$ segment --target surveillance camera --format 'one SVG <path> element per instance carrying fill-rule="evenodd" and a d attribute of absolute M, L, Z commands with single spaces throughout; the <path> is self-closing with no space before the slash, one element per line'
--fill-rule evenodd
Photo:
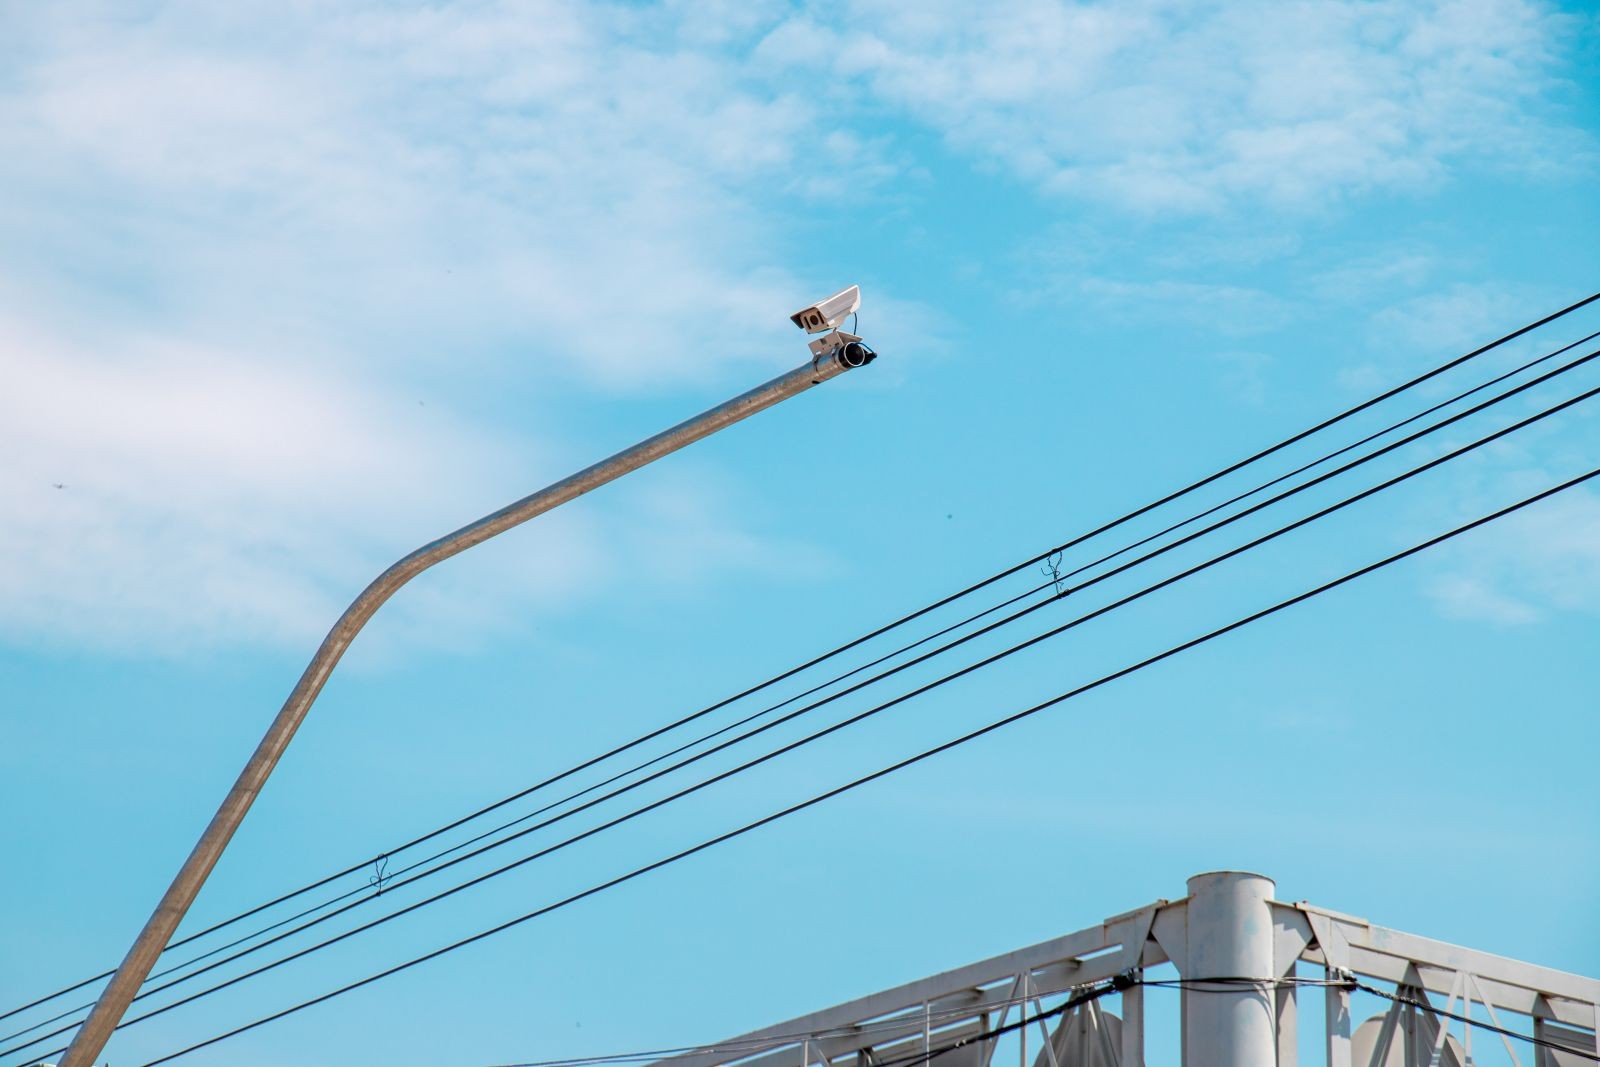
<path fill-rule="evenodd" d="M 796 326 L 810 334 L 824 334 L 807 343 L 815 363 L 829 358 L 847 369 L 861 367 L 876 358 L 876 353 L 856 335 L 844 332 L 839 328 L 860 306 L 860 286 L 851 286 L 790 316 Z"/>
<path fill-rule="evenodd" d="M 790 317 L 796 326 L 811 334 L 820 333 L 837 328 L 860 307 L 860 286 L 850 287 L 795 313 Z"/>

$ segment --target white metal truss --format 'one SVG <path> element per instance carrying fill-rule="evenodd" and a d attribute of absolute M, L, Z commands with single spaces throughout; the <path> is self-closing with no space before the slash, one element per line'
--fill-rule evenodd
<path fill-rule="evenodd" d="M 1073 933 L 802 1016 L 659 1062 L 655 1067 L 867 1067 L 908 1062 L 967 1038 L 968 1044 L 933 1058 L 933 1067 L 989 1067 L 999 1039 L 981 1037 L 1020 1021 L 1047 1014 L 1021 1030 L 1025 1060 L 1038 1067 L 1145 1067 L 1145 986 L 1130 983 L 1111 996 L 1060 1011 L 1062 997 L 1120 976 L 1149 981 L 1175 971 L 1182 982 L 1184 1067 L 1295 1067 L 1299 1001 L 1309 993 L 1323 999 L 1326 1067 L 1468 1067 L 1476 1062 L 1472 1041 L 1501 1043 L 1517 1067 L 1594 1067 L 1600 1023 L 1600 982 L 1383 927 L 1312 904 L 1273 901 L 1274 883 L 1259 876 L 1224 872 L 1191 878 L 1189 897 L 1158 901 Z M 1387 1011 L 1353 1027 L 1350 987 L 1336 983 L 1346 978 L 1377 981 L 1395 998 Z M 1546 1045 L 1531 1044 L 1461 1024 L 1455 1016 L 1534 1037 Z M 1228 977 L 1235 985 L 1206 990 L 1193 982 Z M 1308 986 L 1297 970 L 1303 962 L 1322 969 Z"/>

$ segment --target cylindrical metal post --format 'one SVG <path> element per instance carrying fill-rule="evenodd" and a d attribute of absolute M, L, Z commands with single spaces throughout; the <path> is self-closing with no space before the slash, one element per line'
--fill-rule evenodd
<path fill-rule="evenodd" d="M 405 583 L 431 566 L 723 428 L 871 360 L 871 351 L 858 344 L 854 350 L 844 346 L 464 527 L 405 556 L 373 581 L 355 600 L 331 629 L 234 785 L 68 1048 L 59 1067 L 91 1067 L 169 940 L 343 654 L 370 617 Z"/>
<path fill-rule="evenodd" d="M 1276 1046 L 1272 989 L 1273 949 L 1273 923 L 1269 902 L 1276 888 L 1273 881 L 1260 875 L 1228 871 L 1196 875 L 1188 880 L 1187 921 L 1187 956 L 1182 978 L 1201 984 L 1187 986 L 1183 1000 L 1183 1043 L 1185 1067 L 1276 1067 Z M 1229 980 L 1207 985 L 1205 979 Z"/>

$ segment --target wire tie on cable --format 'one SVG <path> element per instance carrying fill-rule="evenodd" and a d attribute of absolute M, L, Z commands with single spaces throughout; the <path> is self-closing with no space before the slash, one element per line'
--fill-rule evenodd
<path fill-rule="evenodd" d="M 388 879 L 387 870 L 389 854 L 383 853 L 373 861 L 374 873 L 369 876 L 369 885 L 375 888 L 374 896 L 381 895 L 385 884 Z"/>
<path fill-rule="evenodd" d="M 1051 553 L 1040 567 L 1040 572 L 1050 577 L 1057 597 L 1064 595 L 1061 567 L 1064 559 L 1064 549 Z"/>

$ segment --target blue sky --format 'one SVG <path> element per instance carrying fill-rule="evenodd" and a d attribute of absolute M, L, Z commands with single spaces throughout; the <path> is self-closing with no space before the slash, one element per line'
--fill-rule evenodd
<path fill-rule="evenodd" d="M 333 618 L 374 573 L 414 546 L 797 363 L 806 353 L 787 313 L 847 283 L 863 285 L 862 329 L 882 360 L 423 576 L 381 613 L 336 676 L 194 910 L 208 922 L 361 858 L 802 660 L 1203 475 L 1390 385 L 1600 288 L 1600 26 L 1591 10 L 1509 0 L 1405 3 L 573 4 L 56 4 L 0 14 L 0 764 L 7 877 L 0 880 L 0 998 L 7 1007 L 111 965 L 121 954 Z M 1277 877 L 1281 895 L 1569 971 L 1600 972 L 1596 693 L 1600 590 L 1600 494 L 1585 489 L 940 759 L 612 893 L 181 1062 L 479 1064 L 704 1041 L 1080 927 L 1181 888 L 1199 870 L 1241 866 Z M 118 1036 L 111 1062 L 140 1062 L 553 900 L 1166 647 L 1595 465 L 1600 423 L 1583 407 L 865 726 L 404 922 Z M 1591 309 L 1392 410 L 1396 417 L 1600 327 Z M 1591 368 L 1516 401 L 1519 415 L 1597 384 Z M 1361 480 L 1249 525 L 1258 533 L 1367 484 Z M 1457 446 L 1507 421 L 1489 412 L 1445 435 Z M 1374 465 L 1394 474 L 1444 449 L 1435 442 Z"/>

